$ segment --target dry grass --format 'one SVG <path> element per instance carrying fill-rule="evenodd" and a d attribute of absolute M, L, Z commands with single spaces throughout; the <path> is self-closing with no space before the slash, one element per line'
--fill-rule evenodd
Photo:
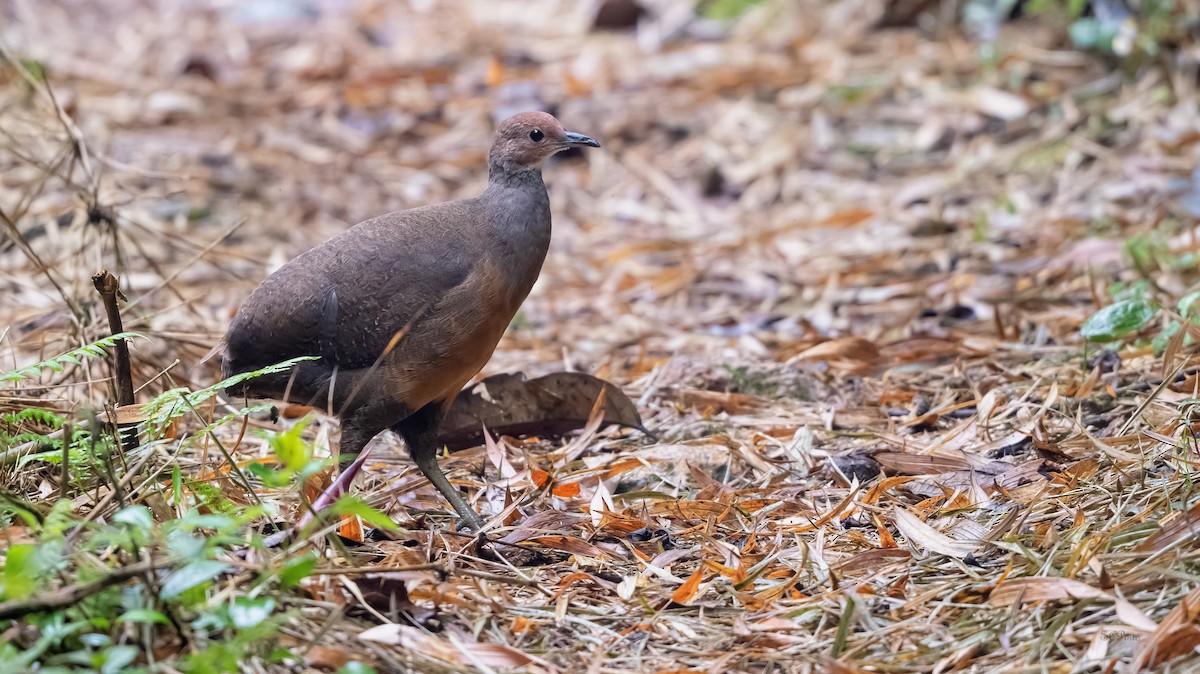
<path fill-rule="evenodd" d="M 548 0 L 385 3 L 316 3 L 321 20 L 250 21 L 267 3 L 194 3 L 172 10 L 133 0 L 93 3 L 41 0 L 0 5 L 0 45 L 47 67 L 56 100 L 9 67 L 0 72 L 0 205 L 20 235 L 0 240 L 2 346 L 15 367 L 105 335 L 88 276 L 102 266 L 121 275 L 130 299 L 125 326 L 148 336 L 133 347 L 142 400 L 171 383 L 207 386 L 216 373 L 192 365 L 215 342 L 238 303 L 273 266 L 368 215 L 477 193 L 493 117 L 551 106 L 567 126 L 599 138 L 605 149 L 546 167 L 557 229 L 543 276 L 486 372 L 582 369 L 622 385 L 660 441 L 609 431 L 556 443 L 511 441 L 454 454 L 443 463 L 487 516 L 510 509 L 493 536 L 540 551 L 540 564 L 518 568 L 474 556 L 439 497 L 398 451 L 380 454 L 359 489 L 407 529 L 404 534 L 329 553 L 286 628 L 310 667 L 338 667 L 349 655 L 368 657 L 383 671 L 759 672 L 1190 671 L 1199 642 L 1193 474 L 1197 454 L 1189 401 L 1199 384 L 1187 348 L 1164 360 L 1139 342 L 1096 362 L 1079 337 L 1080 323 L 1106 301 L 1109 284 L 1149 278 L 1153 297 L 1169 307 L 1195 285 L 1196 223 L 1178 204 L 1196 161 L 1195 67 L 1151 68 L 1128 80 L 1097 58 L 1066 50 L 1042 24 L 1005 25 L 996 63 L 951 30 L 942 40 L 913 29 L 874 31 L 877 2 L 765 2 L 716 39 L 678 18 L 689 3 L 663 0 L 638 32 L 589 32 L 589 4 Z M 77 410 L 111 401 L 108 368 L 94 362 L 0 398 L 5 410 L 38 405 Z M 128 457 L 211 481 L 236 503 L 248 501 L 211 443 L 178 435 Z M 388 586 L 402 580 L 415 607 L 436 608 L 440 633 L 407 626 L 378 627 Z M 33 503 L 54 499 L 57 468 L 36 463 L 6 473 L 7 489 Z M 106 486 L 75 496 L 76 512 L 95 520 L 116 508 Z M 1158 242 L 1155 268 L 1132 269 L 1121 252 L 1129 239 Z M 248 432 L 236 451 L 240 460 L 268 454 L 266 441 Z M 320 420 L 311 435 L 325 447 L 334 424 Z M 226 581 L 232 593 L 262 559 Z M 229 424 L 217 433 L 231 447 L 241 429 Z"/>

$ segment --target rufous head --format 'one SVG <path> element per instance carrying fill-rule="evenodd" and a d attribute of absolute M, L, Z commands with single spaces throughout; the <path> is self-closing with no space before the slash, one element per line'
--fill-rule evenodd
<path fill-rule="evenodd" d="M 519 170 L 523 168 L 535 168 L 548 157 L 560 151 L 575 147 L 601 147 L 597 141 L 583 134 L 567 131 L 557 119 L 545 112 L 524 112 L 509 118 L 500 123 L 496 131 L 489 156 L 489 167 L 493 170 Z"/>

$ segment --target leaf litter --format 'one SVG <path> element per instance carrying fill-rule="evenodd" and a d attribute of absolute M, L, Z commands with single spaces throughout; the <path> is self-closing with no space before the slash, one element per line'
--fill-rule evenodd
<path fill-rule="evenodd" d="M 1160 68 L 1125 79 L 1098 57 L 1070 50 L 1040 21 L 999 24 L 995 62 L 955 30 L 878 29 L 884 2 L 760 2 L 729 25 L 698 19 L 683 0 L 650 3 L 634 29 L 591 31 L 591 5 L 550 0 L 383 3 L 185 3 L 169 10 L 128 0 L 89 4 L 47 0 L 9 5 L 0 32 L 0 207 L 4 209 L 2 340 L 14 370 L 107 337 L 90 292 L 90 273 L 106 265 L 122 278 L 127 329 L 148 337 L 130 344 L 142 400 L 177 386 L 199 389 L 216 381 L 213 366 L 196 366 L 251 288 L 283 261 L 366 216 L 477 193 L 492 122 L 526 108 L 548 108 L 603 141 L 604 152 L 559 161 L 547 174 L 556 219 L 554 245 L 539 283 L 483 374 L 523 373 L 525 384 L 580 371 L 619 385 L 637 412 L 574 405 L 575 437 L 493 422 L 483 440 L 441 461 L 491 523 L 495 556 L 477 549 L 389 435 L 355 492 L 393 517 L 401 531 L 341 525 L 345 543 L 300 542 L 321 552 L 288 620 L 287 639 L 308 645 L 309 666 L 333 669 L 346 662 L 328 649 L 359 650 L 382 671 L 848 671 L 1102 671 L 1195 666 L 1200 602 L 1190 569 L 1196 558 L 1193 484 L 1196 378 L 1188 325 L 1158 358 L 1148 340 L 1195 286 L 1196 222 L 1190 207 L 1198 133 L 1193 70 Z M 304 410 L 274 420 L 258 415 L 194 436 L 201 423 L 237 410 L 206 396 L 163 441 L 125 457 L 131 466 L 180 471 L 237 503 L 266 500 L 293 514 L 298 500 L 242 478 L 241 468 L 274 458 L 262 431 L 287 429 Z M 114 398 L 106 365 L 83 357 L 12 383 L 0 396 L 2 409 L 100 410 Z M 29 454 L 16 452 L 3 477 L 13 497 L 35 505 L 55 499 L 59 467 Z M 221 574 L 227 591 L 241 592 L 266 558 L 183 565 L 165 580 L 163 592 Z M 72 509 L 89 519 L 110 518 L 120 500 L 112 484 L 73 494 Z M 29 415 L 4 419 L 6 438 L 50 429 Z M 337 430 L 321 419 L 301 430 L 326 452 Z M 157 519 L 175 517 L 181 504 L 149 501 Z M 652 430 L 657 437 L 603 427 L 609 421 Z"/>

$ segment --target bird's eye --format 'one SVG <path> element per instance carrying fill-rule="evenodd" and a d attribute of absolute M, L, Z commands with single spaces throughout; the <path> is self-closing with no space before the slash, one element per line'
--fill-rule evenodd
<path fill-rule="evenodd" d="M 544 138 L 544 133 L 538 129 L 534 129 L 529 133 L 529 137 L 535 142 L 541 142 Z"/>

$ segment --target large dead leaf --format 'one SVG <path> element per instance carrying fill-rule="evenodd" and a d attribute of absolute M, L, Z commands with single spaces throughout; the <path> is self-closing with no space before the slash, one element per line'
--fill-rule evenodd
<path fill-rule="evenodd" d="M 1192 651 L 1200 642 L 1200 629 L 1196 629 L 1195 622 L 1200 616 L 1200 589 L 1194 589 L 1184 597 L 1163 619 L 1151 635 L 1143 640 L 1135 657 L 1127 671 L 1137 672 L 1164 662 L 1184 653 Z"/>
<path fill-rule="evenodd" d="M 898 530 L 906 536 L 910 543 L 919 545 L 933 552 L 957 558 L 964 558 L 983 545 L 978 541 L 965 541 L 953 539 L 930 526 L 908 511 L 897 507 L 893 509 L 893 518 Z"/>
<path fill-rule="evenodd" d="M 590 375 L 563 371 L 527 381 L 522 374 L 502 374 L 489 377 L 462 391 L 452 405 L 442 425 L 438 441 L 453 451 L 482 444 L 484 426 L 493 433 L 516 436 L 533 435 L 556 437 L 585 426 L 600 394 L 604 394 L 602 424 L 634 428 L 648 434 L 633 402 L 615 386 Z"/>
<path fill-rule="evenodd" d="M 366 630 L 357 635 L 360 640 L 398 646 L 460 667 L 467 665 L 504 668 L 523 667 L 533 664 L 548 666 L 545 661 L 504 644 L 468 641 L 450 635 L 450 639 L 444 639 L 417 628 L 398 624 L 384 624 Z"/>
<path fill-rule="evenodd" d="M 1161 528 L 1139 544 L 1135 549 L 1138 552 L 1156 552 L 1170 547 L 1185 539 L 1194 538 L 1198 535 L 1197 526 L 1200 521 L 1200 502 L 1185 512 L 1176 513 L 1160 522 Z"/>
<path fill-rule="evenodd" d="M 530 538 L 527 542 L 575 555 L 583 556 L 601 559 L 608 559 L 612 556 L 606 551 L 581 539 L 573 537 L 560 535 L 547 535 Z"/>
<path fill-rule="evenodd" d="M 832 368 L 854 371 L 862 371 L 878 361 L 880 354 L 879 348 L 871 341 L 857 337 L 847 337 L 824 342 L 816 345 L 795 356 L 793 360 L 798 363 L 822 361 L 828 363 Z"/>
<path fill-rule="evenodd" d="M 989 603 L 996 608 L 1031 602 L 1073 599 L 1115 599 L 1112 594 L 1079 581 L 1060 577 L 1033 577 L 1008 580 L 996 586 L 989 595 Z"/>

